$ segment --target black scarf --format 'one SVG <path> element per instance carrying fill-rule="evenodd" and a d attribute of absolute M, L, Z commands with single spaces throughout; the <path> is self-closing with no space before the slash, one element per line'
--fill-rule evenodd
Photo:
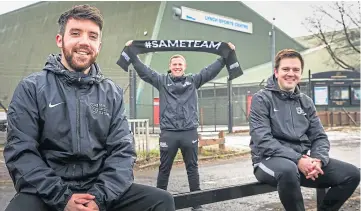
<path fill-rule="evenodd" d="M 209 41 L 187 40 L 134 40 L 130 46 L 125 46 L 117 62 L 118 65 L 126 71 L 128 71 L 128 67 L 131 63 L 132 56 L 136 56 L 140 54 L 159 51 L 185 51 L 204 52 L 216 54 L 221 56 L 225 59 L 226 65 L 229 75 L 229 81 L 242 75 L 243 72 L 237 59 L 235 51 L 229 48 L 228 44 L 224 42 Z"/>

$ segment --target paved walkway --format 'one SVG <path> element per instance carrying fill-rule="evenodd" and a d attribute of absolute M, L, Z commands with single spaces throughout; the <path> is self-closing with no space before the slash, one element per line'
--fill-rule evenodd
<path fill-rule="evenodd" d="M 330 156 L 345 159 L 345 161 L 350 162 L 360 167 L 360 161 L 359 157 L 360 153 L 360 133 L 351 131 L 330 131 L 328 134 L 332 144 Z M 11 180 L 6 169 L 2 152 L 0 151 L 0 211 L 4 211 L 9 202 L 15 193 Z M 214 172 L 209 168 L 202 167 L 201 169 L 202 177 L 204 177 L 203 185 L 213 186 L 214 184 L 225 185 L 223 184 L 218 184 L 222 181 L 218 178 L 223 178 L 227 184 L 230 180 L 224 175 L 220 175 L 222 171 L 219 169 L 221 166 L 227 169 L 227 176 L 233 168 L 238 176 L 239 172 L 244 173 L 247 169 L 254 180 L 254 178 L 250 169 L 249 159 L 246 159 L 247 165 L 246 170 L 233 167 L 227 167 L 226 165 L 214 166 Z M 233 147 L 243 147 L 248 145 L 249 141 L 249 135 L 229 135 L 226 139 L 226 145 Z M 138 181 L 140 177 L 141 183 L 148 184 L 154 184 L 156 172 L 150 173 L 148 172 L 143 175 L 138 175 Z M 344 211 L 350 211 L 359 210 L 360 199 L 358 191 L 354 195 L 355 198 L 354 203 L 350 204 Z M 182 188 L 187 187 L 185 172 L 183 166 L 180 169 L 182 173 L 182 181 L 176 182 L 177 187 L 173 187 L 173 189 L 178 191 Z M 231 202 L 217 203 L 209 206 L 219 207 L 211 210 L 223 210 L 221 209 L 217 209 L 228 203 L 231 204 L 236 201 L 229 201 Z M 265 208 L 259 210 L 282 210 L 277 208 L 273 207 L 269 203 Z M 256 201 L 262 198 L 262 200 L 267 201 L 265 197 L 269 197 L 269 195 L 261 195 L 256 197 Z M 275 206 L 279 208 L 280 204 L 278 198 L 275 195 Z M 240 164 L 238 160 L 237 163 L 233 164 L 239 167 Z M 242 175 L 242 179 L 247 179 L 243 174 Z M 251 198 L 247 198 L 247 201 L 252 201 Z M 138 172 L 137 174 L 142 174 L 142 172 Z M 210 174 L 207 178 L 206 174 Z M 175 174 L 173 170 L 173 176 Z M 226 209 L 233 211 L 232 209 Z"/>

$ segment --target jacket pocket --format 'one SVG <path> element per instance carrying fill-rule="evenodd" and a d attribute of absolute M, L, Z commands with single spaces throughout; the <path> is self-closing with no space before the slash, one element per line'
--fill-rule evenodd
<path fill-rule="evenodd" d="M 176 120 L 177 122 L 176 115 L 177 115 L 175 110 L 172 108 L 171 104 L 167 104 L 163 112 L 160 117 L 160 124 L 164 126 L 162 127 L 169 128 L 176 128 Z"/>

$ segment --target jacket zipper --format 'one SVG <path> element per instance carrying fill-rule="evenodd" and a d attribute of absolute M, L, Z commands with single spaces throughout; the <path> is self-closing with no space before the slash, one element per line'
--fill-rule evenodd
<path fill-rule="evenodd" d="M 79 92 L 77 88 L 75 88 L 76 92 L 76 103 L 77 109 L 76 107 L 77 113 L 76 111 L 77 116 L 76 119 L 77 117 L 76 123 L 77 139 L 77 151 L 80 152 L 80 105 Z"/>
<path fill-rule="evenodd" d="M 289 103 L 289 107 L 290 113 L 292 124 L 292 133 L 293 131 L 295 138 L 296 136 L 295 131 L 294 120 L 293 122 L 292 108 L 291 110 L 292 106 L 291 104 L 293 103 Z"/>

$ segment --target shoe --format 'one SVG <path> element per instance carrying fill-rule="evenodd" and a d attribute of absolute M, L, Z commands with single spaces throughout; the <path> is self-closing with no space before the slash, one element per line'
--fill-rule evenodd
<path fill-rule="evenodd" d="M 192 206 L 191 211 L 206 211 L 201 207 L 203 206 L 195 206 L 197 207 L 193 207 Z"/>

